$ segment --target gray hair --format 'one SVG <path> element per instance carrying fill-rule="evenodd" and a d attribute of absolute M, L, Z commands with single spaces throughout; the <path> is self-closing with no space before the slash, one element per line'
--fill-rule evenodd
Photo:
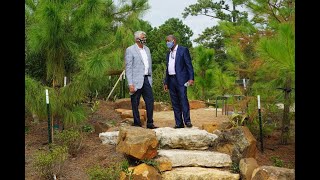
<path fill-rule="evenodd" d="M 147 34 L 143 31 L 136 31 L 134 34 L 135 41 L 138 37 L 139 38 L 140 35 L 142 34 L 146 35 Z"/>

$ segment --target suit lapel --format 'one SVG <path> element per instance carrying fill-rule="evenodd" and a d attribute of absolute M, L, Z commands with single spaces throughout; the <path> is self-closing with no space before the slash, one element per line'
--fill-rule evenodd
<path fill-rule="evenodd" d="M 134 46 L 134 48 L 136 51 L 136 52 L 139 56 L 142 63 L 145 64 L 143 62 L 143 58 L 142 57 L 139 49 L 136 43 Z"/>
<path fill-rule="evenodd" d="M 175 68 L 177 66 L 177 62 L 180 61 L 181 56 L 180 52 L 181 54 L 181 50 L 180 46 L 178 46 L 176 54 L 175 63 Z"/>

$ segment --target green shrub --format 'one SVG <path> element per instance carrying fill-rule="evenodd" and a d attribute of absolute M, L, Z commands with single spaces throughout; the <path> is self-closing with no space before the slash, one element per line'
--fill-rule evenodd
<path fill-rule="evenodd" d="M 273 156 L 269 158 L 272 160 L 274 166 L 279 167 L 283 167 L 284 165 L 283 160 L 282 160 L 277 156 Z"/>
<path fill-rule="evenodd" d="M 82 143 L 82 137 L 81 133 L 78 130 L 72 129 L 68 130 L 64 130 L 61 132 L 57 132 L 56 136 L 55 137 L 55 143 L 60 145 L 68 147 L 68 152 L 70 155 L 74 155 L 80 150 Z"/>
<path fill-rule="evenodd" d="M 245 114 L 242 115 L 237 113 L 232 114 L 230 117 L 229 115 L 229 120 L 232 125 L 233 125 L 233 127 L 243 126 L 244 124 L 244 122 L 247 117 L 247 115 Z"/>
<path fill-rule="evenodd" d="M 230 167 L 230 171 L 233 173 L 240 173 L 239 163 L 233 162 L 231 166 Z"/>
<path fill-rule="evenodd" d="M 130 180 L 132 179 L 132 175 L 134 170 L 129 170 L 129 162 L 126 160 L 122 162 L 120 166 L 122 167 L 120 167 L 121 169 L 129 179 Z"/>
<path fill-rule="evenodd" d="M 33 166 L 35 169 L 40 175 L 40 176 L 45 178 L 46 179 L 51 179 L 54 175 L 58 175 L 64 163 L 68 156 L 68 148 L 64 146 L 51 145 L 51 149 L 47 151 L 39 151 L 35 153 L 34 158 Z"/>
<path fill-rule="evenodd" d="M 153 159 L 143 159 L 145 160 L 141 160 L 141 162 L 146 164 L 152 166 L 158 170 L 158 172 L 160 172 L 159 165 L 159 163 Z"/>
<path fill-rule="evenodd" d="M 92 180 L 113 180 L 118 179 L 120 178 L 120 174 L 125 166 L 128 171 L 128 168 L 123 161 L 119 163 L 115 163 L 110 166 L 107 168 L 102 167 L 98 165 L 92 167 L 88 169 L 87 170 L 87 174 L 89 175 L 89 179 Z"/>
<path fill-rule="evenodd" d="M 247 126 L 251 132 L 256 138 L 260 138 L 260 130 L 259 119 L 254 119 L 253 121 L 247 124 Z M 276 128 L 275 124 L 268 124 L 263 118 L 262 120 L 262 135 L 263 137 L 267 137 L 270 136 L 277 127 Z"/>
<path fill-rule="evenodd" d="M 98 110 L 99 106 L 100 101 L 99 103 L 99 101 L 94 101 L 91 108 L 91 112 L 94 113 Z"/>
<path fill-rule="evenodd" d="M 156 161 L 152 159 L 145 159 L 140 161 L 146 164 L 154 167 L 158 167 L 159 163 Z"/>
<path fill-rule="evenodd" d="M 83 132 L 87 132 L 91 133 L 94 132 L 94 127 L 93 126 L 89 124 L 86 124 L 82 126 L 82 130 Z"/>
<path fill-rule="evenodd" d="M 159 64 L 157 68 L 154 70 L 152 74 L 153 82 L 152 86 L 154 99 L 155 102 L 170 102 L 169 93 L 170 92 L 165 92 L 163 88 L 163 81 L 165 77 L 166 68 L 165 64 Z"/>

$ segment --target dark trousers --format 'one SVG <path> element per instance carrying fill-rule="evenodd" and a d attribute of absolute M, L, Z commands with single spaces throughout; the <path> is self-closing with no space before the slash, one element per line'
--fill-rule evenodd
<path fill-rule="evenodd" d="M 134 120 L 134 124 L 137 125 L 141 125 L 140 119 L 140 115 L 138 109 L 138 107 L 139 105 L 141 94 L 145 102 L 147 115 L 147 126 L 153 125 L 153 113 L 154 101 L 152 89 L 147 76 L 144 77 L 144 82 L 142 88 L 137 90 L 132 96 L 131 94 L 131 102 Z"/>
<path fill-rule="evenodd" d="M 174 113 L 175 121 L 176 125 L 179 126 L 183 125 L 183 121 L 185 124 L 189 122 L 191 123 L 190 116 L 190 109 L 188 100 L 187 95 L 187 88 L 184 86 L 179 85 L 177 81 L 176 76 L 169 76 L 168 83 L 168 87 L 172 105 Z M 183 114 L 183 118 L 182 120 L 182 116 Z"/>

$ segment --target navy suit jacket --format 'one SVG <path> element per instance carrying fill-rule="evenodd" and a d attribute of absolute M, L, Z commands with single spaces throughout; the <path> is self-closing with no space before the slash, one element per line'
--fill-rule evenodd
<path fill-rule="evenodd" d="M 194 72 L 191 60 L 191 57 L 188 48 L 178 45 L 175 61 L 175 67 L 176 77 L 179 85 L 182 86 L 189 80 L 194 80 Z M 169 76 L 168 71 L 168 67 L 170 51 L 167 53 L 166 60 L 166 74 L 164 82 L 165 85 L 168 85 L 168 78 Z"/>

